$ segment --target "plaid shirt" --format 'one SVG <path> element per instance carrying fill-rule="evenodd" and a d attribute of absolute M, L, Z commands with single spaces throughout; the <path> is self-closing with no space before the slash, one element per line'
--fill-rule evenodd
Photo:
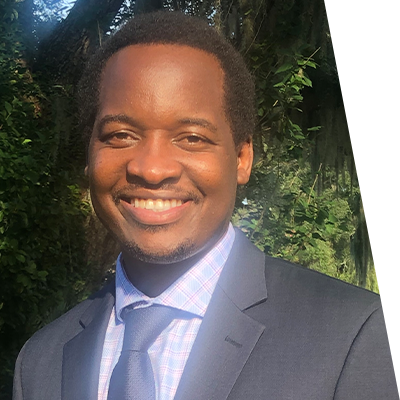
<path fill-rule="evenodd" d="M 181 318 L 177 318 L 162 332 L 148 350 L 155 375 L 155 385 L 158 400 L 170 400 L 174 398 L 183 371 L 201 323 L 222 270 L 233 244 L 235 233 L 231 223 L 226 234 L 204 257 L 160 295 L 155 298 L 149 298 L 133 286 L 127 278 L 121 264 L 121 254 L 118 258 L 116 270 L 116 303 L 111 314 L 105 338 L 100 368 L 100 376 L 98 394 L 98 400 L 107 400 L 108 389 L 111 375 L 121 353 L 124 333 L 124 324 L 121 318 L 121 312 L 126 306 L 134 304 L 134 308 L 146 307 L 155 304 L 168 306 L 181 310 Z"/>

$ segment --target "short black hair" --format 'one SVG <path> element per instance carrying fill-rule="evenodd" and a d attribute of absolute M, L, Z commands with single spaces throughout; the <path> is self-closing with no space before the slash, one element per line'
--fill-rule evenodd
<path fill-rule="evenodd" d="M 109 58 L 120 50 L 128 46 L 142 44 L 171 44 L 184 45 L 202 50 L 216 57 L 224 72 L 225 112 L 232 131 L 234 142 L 236 146 L 248 140 L 253 134 L 255 121 L 254 102 L 255 96 L 254 81 L 241 56 L 228 41 L 224 38 L 205 20 L 178 12 L 159 11 L 133 17 L 119 30 L 107 40 L 104 44 L 89 60 L 78 86 L 78 105 L 80 109 L 80 121 L 85 139 L 89 141 L 98 109 L 101 74 Z"/>

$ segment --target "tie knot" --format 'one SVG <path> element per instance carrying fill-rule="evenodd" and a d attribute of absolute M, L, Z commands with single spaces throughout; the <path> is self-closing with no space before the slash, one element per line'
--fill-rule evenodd
<path fill-rule="evenodd" d="M 125 330 L 122 350 L 132 350 L 146 352 L 150 346 L 161 333 L 173 320 L 176 310 L 165 306 L 153 305 L 149 307 L 137 309 L 125 309 L 124 314 Z"/>

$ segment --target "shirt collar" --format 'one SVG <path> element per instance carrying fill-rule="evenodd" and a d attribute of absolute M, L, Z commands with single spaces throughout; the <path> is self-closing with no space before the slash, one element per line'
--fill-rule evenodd
<path fill-rule="evenodd" d="M 134 308 L 144 307 L 156 304 L 172 307 L 203 317 L 205 313 L 218 280 L 232 247 L 235 237 L 235 231 L 230 223 L 227 232 L 209 252 L 183 275 L 161 294 L 154 298 L 150 298 L 137 289 L 128 279 L 122 265 L 122 254 L 118 256 L 116 267 L 116 300 L 115 307 L 117 319 L 122 322 L 121 313 L 124 308 L 132 304 Z"/>

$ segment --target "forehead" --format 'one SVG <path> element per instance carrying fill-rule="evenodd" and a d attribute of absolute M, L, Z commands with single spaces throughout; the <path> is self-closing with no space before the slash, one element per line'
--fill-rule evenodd
<path fill-rule="evenodd" d="M 216 88 L 218 92 L 223 91 L 224 77 L 224 73 L 218 60 L 215 56 L 202 50 L 184 45 L 168 44 L 147 44 L 128 46 L 120 50 L 111 57 L 107 62 L 101 76 L 101 88 L 111 80 L 118 81 L 122 78 L 126 81 L 128 78 L 137 83 L 144 83 L 151 86 L 152 81 L 163 79 L 167 82 L 172 80 L 173 82 L 178 83 L 195 86 L 200 84 L 203 85 L 209 82 L 215 87 L 216 82 L 218 84 Z"/>
<path fill-rule="evenodd" d="M 224 74 L 219 62 L 214 56 L 204 51 L 187 46 L 176 45 L 152 44 L 128 46 L 119 51 L 109 59 L 103 71 L 100 87 L 98 118 L 111 114 L 132 114 L 136 117 L 140 116 L 143 120 L 150 121 L 184 118 L 205 118 L 213 120 L 213 123 L 226 125 L 226 117 L 224 105 Z"/>

